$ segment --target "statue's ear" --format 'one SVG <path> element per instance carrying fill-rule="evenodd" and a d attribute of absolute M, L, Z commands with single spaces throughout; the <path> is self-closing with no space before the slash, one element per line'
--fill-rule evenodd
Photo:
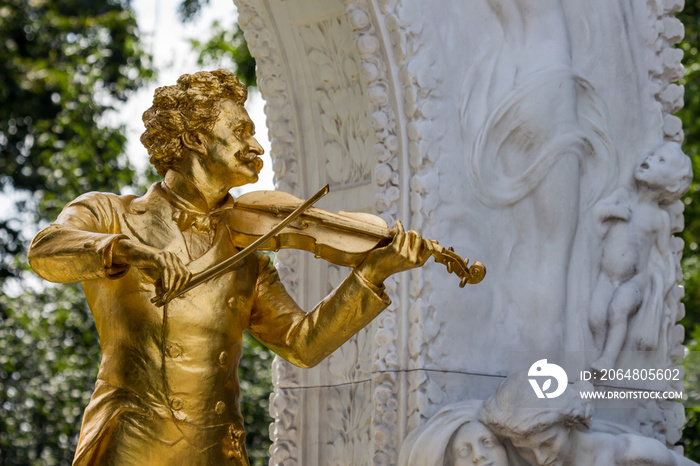
<path fill-rule="evenodd" d="M 206 146 L 203 139 L 202 135 L 199 133 L 191 133 L 187 132 L 189 133 L 184 133 L 181 137 L 182 144 L 187 148 L 199 154 L 206 155 Z"/>

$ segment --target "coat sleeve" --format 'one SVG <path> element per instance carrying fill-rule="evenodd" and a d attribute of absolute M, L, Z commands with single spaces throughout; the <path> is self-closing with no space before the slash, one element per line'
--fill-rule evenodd
<path fill-rule="evenodd" d="M 112 250 L 117 240 L 129 237 L 119 233 L 117 205 L 120 201 L 118 196 L 99 193 L 86 193 L 67 205 L 54 223 L 40 231 L 31 242 L 28 254 L 29 263 L 35 272 L 43 278 L 53 282 L 68 283 L 100 278 L 119 278 L 127 272 L 129 266 L 117 266 L 112 263 Z"/>
<path fill-rule="evenodd" d="M 263 265 L 257 281 L 252 313 L 248 330 L 255 337 L 265 345 L 286 360 L 300 367 L 311 367 L 316 365 L 374 319 L 391 302 L 384 290 L 368 282 L 359 274 L 354 271 L 328 296 L 309 313 L 304 312 L 292 299 L 279 279 L 276 269 L 269 264 Z M 261 263 L 270 261 L 265 256 Z"/>

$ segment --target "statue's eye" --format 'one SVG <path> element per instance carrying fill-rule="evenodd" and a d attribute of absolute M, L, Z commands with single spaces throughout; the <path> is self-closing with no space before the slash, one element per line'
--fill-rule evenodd
<path fill-rule="evenodd" d="M 458 454 L 457 456 L 460 458 L 467 458 L 471 452 L 471 447 L 468 445 L 464 445 L 459 448 L 457 452 Z"/>
<path fill-rule="evenodd" d="M 242 140 L 253 136 L 255 133 L 254 129 L 249 127 L 248 126 L 243 124 L 233 128 L 233 132 L 237 138 L 241 139 Z"/>

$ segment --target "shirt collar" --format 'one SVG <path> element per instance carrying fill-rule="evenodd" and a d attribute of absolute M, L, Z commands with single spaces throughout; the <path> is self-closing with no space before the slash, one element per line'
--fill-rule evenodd
<path fill-rule="evenodd" d="M 210 232 L 214 230 L 223 213 L 233 208 L 235 203 L 233 197 L 227 193 L 221 204 L 217 207 L 207 211 L 201 207 L 206 205 L 200 192 L 196 186 L 179 173 L 175 173 L 175 176 L 171 176 L 169 179 L 174 186 L 170 186 L 164 181 L 160 183 L 165 197 L 174 209 L 173 216 L 173 220 L 177 223 L 180 230 L 184 231 L 193 225 L 199 230 L 205 232 Z M 193 200 L 186 199 L 175 191 L 194 193 Z"/>

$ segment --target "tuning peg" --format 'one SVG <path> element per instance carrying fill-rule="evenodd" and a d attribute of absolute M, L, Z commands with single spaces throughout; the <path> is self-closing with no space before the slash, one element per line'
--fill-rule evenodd
<path fill-rule="evenodd" d="M 468 278 L 469 277 L 463 277 L 460 282 L 460 288 L 465 288 L 463 287 L 467 284 Z"/>

